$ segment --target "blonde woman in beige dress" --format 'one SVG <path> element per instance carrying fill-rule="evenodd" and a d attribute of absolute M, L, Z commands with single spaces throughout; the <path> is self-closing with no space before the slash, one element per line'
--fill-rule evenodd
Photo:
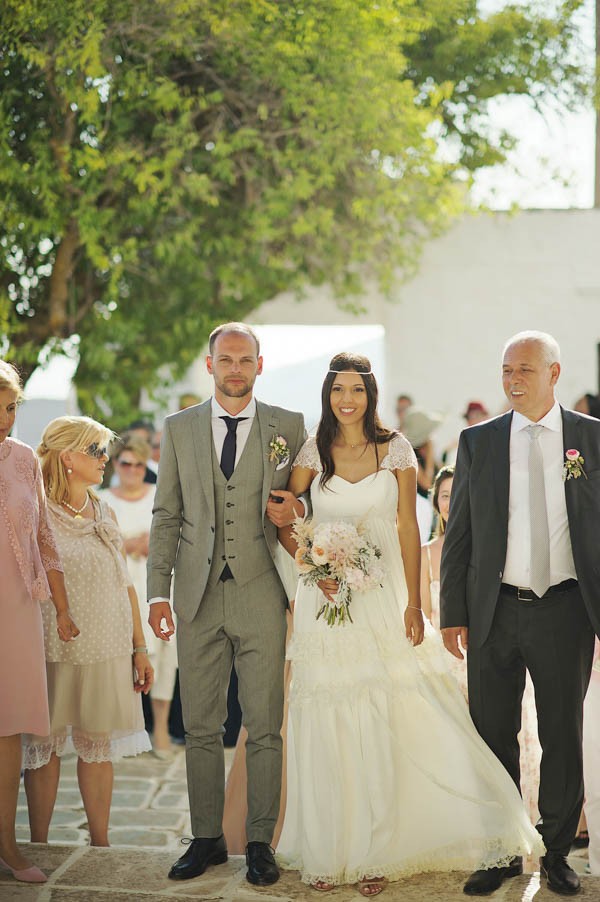
<path fill-rule="evenodd" d="M 144 727 L 140 692 L 148 693 L 154 676 L 147 653 L 137 600 L 124 560 L 122 538 L 111 510 L 90 488 L 101 482 L 112 432 L 87 417 L 58 417 L 47 426 L 39 450 L 52 523 L 65 573 L 72 614 L 82 633 L 75 643 L 60 645 L 48 620 L 44 618 L 47 674 L 51 728 L 47 736 L 30 735 L 25 743 L 25 778 L 32 842 L 46 842 L 58 787 L 61 755 L 74 750 L 78 755 L 77 775 L 93 846 L 108 846 L 108 826 L 113 784 L 113 762 L 121 757 L 139 754 L 152 748 Z"/>

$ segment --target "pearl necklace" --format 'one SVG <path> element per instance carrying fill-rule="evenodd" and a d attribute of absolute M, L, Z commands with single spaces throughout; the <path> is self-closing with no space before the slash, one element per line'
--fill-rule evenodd
<path fill-rule="evenodd" d="M 65 501 L 61 502 L 64 506 L 74 513 L 74 519 L 82 519 L 82 513 L 88 505 L 89 499 L 89 495 L 86 495 L 86 499 L 82 507 L 76 508 Z"/>

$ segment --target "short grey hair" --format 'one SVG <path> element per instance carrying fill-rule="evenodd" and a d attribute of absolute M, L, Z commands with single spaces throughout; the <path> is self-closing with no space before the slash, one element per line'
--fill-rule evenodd
<path fill-rule="evenodd" d="M 534 330 L 529 330 L 520 332 L 514 335 L 505 343 L 502 354 L 503 358 L 509 348 L 520 343 L 531 342 L 538 343 L 542 348 L 545 363 L 549 366 L 555 363 L 560 363 L 561 356 L 559 344 L 553 336 L 545 332 Z"/>

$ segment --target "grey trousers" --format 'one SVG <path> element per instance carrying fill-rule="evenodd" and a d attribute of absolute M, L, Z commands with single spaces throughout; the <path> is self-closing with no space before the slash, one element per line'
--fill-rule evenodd
<path fill-rule="evenodd" d="M 248 841 L 271 842 L 279 811 L 281 786 L 282 750 L 283 683 L 286 627 L 284 590 L 274 568 L 239 589 L 233 578 L 206 590 L 197 614 L 192 623 L 178 622 L 177 635 L 182 709 L 186 738 L 186 761 L 192 832 L 195 837 L 218 837 L 222 832 L 224 796 L 224 770 L 223 725 L 227 716 L 227 692 L 232 664 L 236 669 L 243 723 L 248 732 L 246 755 L 248 782 L 248 815 L 246 825 Z"/>

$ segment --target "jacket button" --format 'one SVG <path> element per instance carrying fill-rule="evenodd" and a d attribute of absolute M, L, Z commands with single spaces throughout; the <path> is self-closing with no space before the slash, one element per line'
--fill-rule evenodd
<path fill-rule="evenodd" d="M 210 566 L 211 562 L 211 558 L 208 558 L 208 563 Z"/>
<path fill-rule="evenodd" d="M 211 526 L 210 528 L 212 533 L 216 532 L 215 531 L 215 530 L 214 526 Z"/>
<path fill-rule="evenodd" d="M 225 523 L 227 525 L 233 525 L 234 521 L 232 520 L 226 520 Z"/>
<path fill-rule="evenodd" d="M 226 503 L 226 507 L 230 508 L 236 505 L 233 504 L 235 503 L 228 502 Z"/>
<path fill-rule="evenodd" d="M 227 490 L 230 491 L 235 489 L 235 486 L 231 485 L 227 485 Z"/>
<path fill-rule="evenodd" d="M 231 560 L 235 559 L 235 555 L 231 555 L 233 556 L 228 556 L 228 559 Z"/>

